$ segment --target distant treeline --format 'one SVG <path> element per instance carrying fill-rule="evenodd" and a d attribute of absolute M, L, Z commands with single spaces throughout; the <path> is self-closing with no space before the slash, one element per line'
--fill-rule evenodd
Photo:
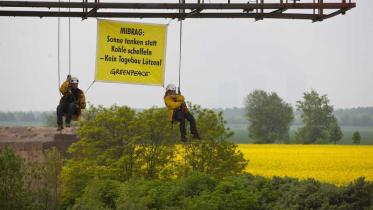
<path fill-rule="evenodd" d="M 333 112 L 338 121 L 341 126 L 373 126 L 373 107 L 357 107 L 359 108 L 343 109 L 338 109 Z M 42 122 L 47 124 L 48 122 L 55 113 L 51 111 L 30 111 L 26 112 L 0 112 L 0 122 Z M 223 115 L 228 124 L 247 124 L 248 122 L 245 116 L 245 108 L 236 108 L 216 109 L 214 110 L 219 111 L 223 111 Z M 302 125 L 299 111 L 294 110 L 295 118 L 292 125 Z"/>
<path fill-rule="evenodd" d="M 342 109 L 338 109 L 334 111 L 334 115 L 337 119 L 340 126 L 373 126 L 373 107 L 357 107 L 359 108 Z M 224 119 L 230 124 L 247 124 L 248 122 L 245 116 L 245 108 L 227 108 L 225 109 L 216 109 L 223 112 Z M 300 118 L 300 112 L 294 109 L 295 118 L 292 124 L 295 125 L 303 125 L 303 124 Z"/>
<path fill-rule="evenodd" d="M 335 111 L 335 115 L 341 124 L 341 125 L 358 126 L 373 126 L 373 107 L 360 108 L 359 106 L 359 108 L 345 109 L 339 109 Z"/>
<path fill-rule="evenodd" d="M 50 118 L 53 113 L 52 111 L 29 111 L 27 112 L 0 112 L 0 122 L 43 122 L 47 123 L 48 119 Z"/>

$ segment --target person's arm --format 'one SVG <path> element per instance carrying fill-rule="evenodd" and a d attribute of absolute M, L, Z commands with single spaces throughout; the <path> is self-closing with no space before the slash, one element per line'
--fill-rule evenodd
<path fill-rule="evenodd" d="M 80 109 L 85 109 L 86 107 L 85 94 L 84 95 L 83 91 L 81 91 L 80 98 Z"/>
<path fill-rule="evenodd" d="M 66 95 L 68 93 L 70 80 L 71 80 L 71 75 L 67 75 L 66 81 L 63 81 L 65 82 L 61 85 L 60 90 L 60 91 L 62 95 Z"/>
<path fill-rule="evenodd" d="M 170 109 L 175 109 L 179 108 L 182 104 L 183 102 L 176 101 L 171 97 L 167 96 L 169 97 L 165 97 L 165 102 L 166 106 Z"/>
<path fill-rule="evenodd" d="M 60 90 L 61 94 L 66 95 L 68 91 L 69 85 L 69 83 L 70 82 L 66 81 L 61 85 Z"/>
<path fill-rule="evenodd" d="M 184 102 L 185 101 L 185 97 L 182 95 L 176 95 L 176 101 L 179 102 Z"/>

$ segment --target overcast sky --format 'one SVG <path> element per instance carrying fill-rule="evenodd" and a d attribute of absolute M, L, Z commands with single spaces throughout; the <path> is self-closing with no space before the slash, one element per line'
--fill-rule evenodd
<path fill-rule="evenodd" d="M 310 21 L 288 20 L 267 20 L 255 22 L 251 19 L 223 19 L 185 20 L 183 26 L 182 91 L 189 101 L 207 108 L 244 107 L 244 97 L 253 90 L 258 89 L 277 92 L 284 100 L 294 105 L 302 96 L 304 92 L 313 89 L 322 94 L 327 94 L 335 108 L 348 108 L 360 106 L 373 106 L 373 12 L 373 0 L 360 0 L 355 8 L 343 16 L 337 16 L 322 22 L 314 23 Z M 57 18 L 26 18 L 0 17 L 0 111 L 29 110 L 54 110 L 59 101 L 57 62 Z M 91 104 L 109 106 L 113 104 L 142 108 L 154 106 L 163 106 L 163 87 L 119 84 L 95 83 L 86 94 L 87 99 Z M 85 91 L 94 78 L 96 46 L 96 19 L 82 21 L 76 18 L 71 20 L 72 52 L 72 74 L 80 79 L 80 88 Z M 177 83 L 178 59 L 179 23 L 175 20 L 170 22 L 168 32 L 165 83 Z M 68 19 L 63 17 L 61 27 L 61 79 L 65 79 L 68 69 Z M 166 24 L 170 20 L 160 19 L 121 19 L 125 21 L 160 23 Z"/>

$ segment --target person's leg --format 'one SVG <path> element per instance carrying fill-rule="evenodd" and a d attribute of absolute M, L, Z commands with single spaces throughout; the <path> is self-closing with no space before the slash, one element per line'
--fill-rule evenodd
<path fill-rule="evenodd" d="M 65 103 L 60 103 L 57 107 L 56 114 L 57 112 L 57 121 L 58 129 L 62 129 L 63 127 L 63 115 L 65 111 L 66 105 Z"/>
<path fill-rule="evenodd" d="M 200 139 L 200 137 L 196 126 L 196 122 L 194 116 L 189 112 L 188 112 L 184 114 L 185 118 L 189 121 L 190 125 L 190 131 L 193 136 L 193 138 Z"/>
<path fill-rule="evenodd" d="M 174 116 L 176 121 L 180 122 L 179 123 L 180 132 L 181 136 L 181 140 L 184 142 L 186 142 L 186 135 L 185 120 L 184 113 L 180 110 L 175 110 Z"/>
<path fill-rule="evenodd" d="M 75 109 L 74 103 L 68 103 L 67 106 L 66 114 L 66 118 L 65 123 L 66 123 L 66 127 L 70 127 L 71 119 Z"/>

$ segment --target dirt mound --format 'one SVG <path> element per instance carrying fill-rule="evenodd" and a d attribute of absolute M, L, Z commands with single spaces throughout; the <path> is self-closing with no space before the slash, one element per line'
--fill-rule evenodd
<path fill-rule="evenodd" d="M 56 135 L 64 134 L 69 135 L 75 135 L 76 131 L 76 128 L 73 128 L 65 129 L 61 132 L 56 132 L 56 128 L 48 127 L 0 127 L 0 143 L 3 142 L 31 142 L 35 141 L 42 142 L 52 141 L 54 140 Z"/>

